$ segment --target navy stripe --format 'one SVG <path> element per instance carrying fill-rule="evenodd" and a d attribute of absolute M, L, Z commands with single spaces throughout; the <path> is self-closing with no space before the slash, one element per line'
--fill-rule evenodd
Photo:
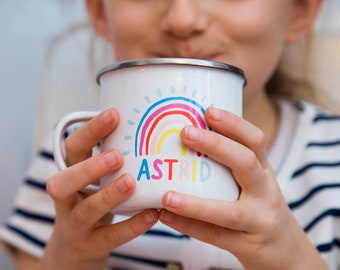
<path fill-rule="evenodd" d="M 45 242 L 39 239 L 24 231 L 14 226 L 8 224 L 4 225 L 10 230 L 16 233 L 30 242 L 42 248 L 46 247 L 45 246 Z"/>
<path fill-rule="evenodd" d="M 45 150 L 41 150 L 39 153 L 40 156 L 44 158 L 49 160 L 54 161 L 54 157 L 53 153 Z"/>
<path fill-rule="evenodd" d="M 310 163 L 297 170 L 293 173 L 291 177 L 292 179 L 299 176 L 300 175 L 304 173 L 310 169 L 317 167 L 335 167 L 340 166 L 340 161 L 336 161 L 338 162 L 333 162 L 324 163 L 320 162 Z"/>
<path fill-rule="evenodd" d="M 31 187 L 36 188 L 41 190 L 46 191 L 46 183 L 43 183 L 38 181 L 34 179 L 28 178 L 27 177 L 24 181 L 26 185 L 30 186 Z"/>
<path fill-rule="evenodd" d="M 109 254 L 111 255 L 109 256 L 116 257 L 122 259 L 130 260 L 147 264 L 155 266 L 160 267 L 167 269 L 182 269 L 181 263 L 180 262 L 164 261 L 162 260 L 148 259 L 135 256 L 121 254 L 114 252 L 113 252 Z M 169 268 L 172 267 L 174 268 Z"/>
<path fill-rule="evenodd" d="M 289 208 L 292 210 L 303 204 L 308 200 L 314 195 L 319 192 L 326 189 L 340 188 L 340 183 L 335 183 L 337 184 L 326 184 L 315 187 L 306 195 L 300 199 L 294 202 L 288 204 Z"/>
<path fill-rule="evenodd" d="M 330 209 L 328 210 L 327 210 L 318 216 L 313 220 L 304 228 L 305 232 L 307 232 L 311 230 L 315 225 L 323 219 L 329 216 L 340 218 L 340 209 Z"/>
<path fill-rule="evenodd" d="M 73 131 L 67 130 L 66 130 L 63 135 L 63 139 L 66 139 L 72 132 Z"/>
<path fill-rule="evenodd" d="M 14 208 L 14 213 L 16 214 L 32 220 L 35 220 L 41 222 L 50 224 L 54 224 L 55 219 L 54 218 L 54 217 L 43 215 L 31 212 L 20 208 L 16 208 L 15 210 Z"/>
<path fill-rule="evenodd" d="M 162 237 L 175 238 L 177 239 L 190 238 L 188 235 L 181 234 L 177 234 L 171 233 L 167 231 L 151 229 L 145 233 L 145 235 L 149 235 Z"/>
<path fill-rule="evenodd" d="M 340 120 L 340 116 L 330 115 L 320 115 L 322 114 L 318 115 L 313 119 L 313 123 L 315 123 L 319 121 L 336 121 Z"/>
<path fill-rule="evenodd" d="M 295 103 L 295 107 L 301 112 L 305 110 L 304 104 L 302 102 L 298 101 Z"/>
<path fill-rule="evenodd" d="M 340 245 L 340 240 L 335 238 L 331 242 L 323 244 L 318 245 L 317 248 L 319 252 L 328 252 L 332 250 L 334 246 L 338 247 L 339 249 Z"/>
<path fill-rule="evenodd" d="M 307 147 L 322 147 L 335 146 L 340 144 L 340 140 L 336 140 L 338 141 L 321 142 L 312 142 L 308 143 Z"/>

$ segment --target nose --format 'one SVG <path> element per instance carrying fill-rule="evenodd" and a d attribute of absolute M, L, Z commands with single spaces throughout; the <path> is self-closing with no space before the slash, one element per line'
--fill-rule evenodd
<path fill-rule="evenodd" d="M 161 24 L 163 30 L 176 36 L 182 38 L 186 38 L 194 34 L 203 32 L 206 27 L 208 23 L 208 19 L 205 13 L 203 5 L 201 6 L 202 1 L 200 0 L 170 0 L 166 11 Z M 208 0 L 202 0 L 204 1 L 210 1 Z"/>

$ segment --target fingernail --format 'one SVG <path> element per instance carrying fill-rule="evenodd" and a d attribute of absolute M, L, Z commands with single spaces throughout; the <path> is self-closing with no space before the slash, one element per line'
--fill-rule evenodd
<path fill-rule="evenodd" d="M 176 192 L 171 192 L 171 191 L 167 193 L 165 202 L 167 207 L 168 206 L 174 208 L 178 208 L 182 207 L 184 201 L 184 197 L 180 194 Z"/>
<path fill-rule="evenodd" d="M 113 117 L 109 110 L 106 110 L 106 111 L 102 113 L 101 118 L 101 120 L 104 125 L 108 125 L 112 123 L 113 121 Z"/>
<path fill-rule="evenodd" d="M 128 175 L 124 175 L 124 176 L 116 180 L 115 183 L 116 190 L 120 193 L 124 193 L 130 190 L 132 187 L 133 186 Z"/>
<path fill-rule="evenodd" d="M 150 224 L 154 223 L 157 219 L 157 217 L 154 211 L 150 211 L 146 212 L 143 216 L 143 219 L 145 223 L 146 224 Z"/>
<path fill-rule="evenodd" d="M 201 134 L 199 129 L 191 126 L 186 126 L 184 132 L 185 130 L 185 136 L 186 134 L 187 138 L 193 141 L 195 141 L 199 140 Z"/>
<path fill-rule="evenodd" d="M 209 107 L 208 109 L 210 118 L 211 118 L 216 121 L 220 121 L 222 118 L 222 111 L 219 109 L 213 107 Z"/>
<path fill-rule="evenodd" d="M 114 150 L 112 151 L 110 151 L 102 155 L 101 158 L 104 164 L 107 168 L 113 167 L 114 166 L 120 162 L 120 157 L 116 151 Z"/>

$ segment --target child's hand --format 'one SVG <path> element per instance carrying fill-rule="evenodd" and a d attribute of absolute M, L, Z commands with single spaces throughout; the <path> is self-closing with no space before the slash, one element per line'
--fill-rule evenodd
<path fill-rule="evenodd" d="M 65 143 L 67 151 L 68 168 L 58 173 L 50 179 L 47 185 L 47 191 L 55 202 L 56 214 L 56 220 L 52 236 L 48 243 L 41 265 L 41 269 L 105 269 L 110 251 L 147 231 L 158 219 L 158 210 L 147 210 L 125 221 L 115 224 L 111 224 L 112 218 L 110 211 L 130 196 L 135 188 L 136 182 L 131 175 L 123 175 L 102 190 L 91 195 L 86 195 L 81 192 L 87 185 L 93 184 L 102 177 L 120 168 L 123 162 L 123 156 L 116 150 L 111 150 L 92 157 L 92 148 L 115 128 L 119 121 L 118 111 L 111 109 L 94 118 L 69 136 Z"/>
<path fill-rule="evenodd" d="M 191 148 L 206 154 L 210 157 L 230 168 L 234 177 L 240 186 L 240 196 L 236 202 L 219 201 L 199 198 L 170 191 L 163 196 L 163 205 L 166 210 L 162 210 L 160 214 L 160 221 L 181 232 L 231 252 L 239 259 L 246 269 L 327 269 L 321 258 L 291 213 L 281 193 L 273 171 L 267 159 L 265 136 L 259 129 L 243 119 L 225 111 L 209 108 L 206 113 L 206 120 L 215 132 L 208 131 L 192 127 L 186 127 L 182 132 L 182 141 Z"/>

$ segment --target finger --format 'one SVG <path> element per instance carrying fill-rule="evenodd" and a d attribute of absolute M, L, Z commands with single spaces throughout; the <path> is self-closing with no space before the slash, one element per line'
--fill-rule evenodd
<path fill-rule="evenodd" d="M 95 230 L 94 239 L 99 239 L 96 241 L 101 241 L 98 244 L 98 248 L 110 250 L 114 249 L 130 241 L 139 236 L 147 231 L 157 222 L 159 214 L 157 210 L 153 209 L 149 209 L 142 212 L 128 219 L 121 222 L 117 223 L 104 227 L 102 227 L 96 231 Z"/>
<path fill-rule="evenodd" d="M 197 128 L 190 126 L 186 126 L 181 133 L 181 137 L 184 144 L 195 150 L 206 154 L 211 158 L 230 168 L 234 177 L 243 190 L 255 192 L 255 191 L 260 192 L 262 191 L 265 178 L 263 168 L 254 152 L 250 149 L 243 145 L 217 133 Z"/>
<path fill-rule="evenodd" d="M 169 211 L 179 215 L 209 223 L 226 228 L 239 231 L 252 231 L 257 225 L 256 219 L 253 219 L 254 213 L 249 213 L 249 210 L 244 207 L 240 204 L 236 202 L 232 202 L 204 199 L 190 195 L 188 195 L 173 191 L 168 191 L 163 197 L 163 207 Z"/>
<path fill-rule="evenodd" d="M 238 240 L 241 235 L 241 232 L 236 231 L 221 227 L 207 222 L 178 215 L 165 209 L 161 209 L 159 215 L 159 219 L 162 223 L 183 234 L 188 235 L 204 242 L 209 243 L 218 247 L 225 249 L 230 250 L 234 243 L 239 243 L 240 241 Z"/>
<path fill-rule="evenodd" d="M 242 118 L 236 115 L 226 111 L 211 107 L 206 110 L 205 116 L 208 123 L 216 132 L 221 134 L 244 145 L 252 150 L 257 156 L 261 163 L 264 167 L 268 166 L 266 139 L 264 133 L 258 128 L 249 122 Z"/>
<path fill-rule="evenodd" d="M 65 207 L 72 208 L 76 194 L 90 184 L 96 182 L 100 178 L 120 168 L 123 162 L 123 159 L 120 153 L 116 150 L 109 150 L 86 160 L 59 172 L 51 178 L 49 180 L 46 187 L 49 194 L 54 200 L 60 204 L 62 201 Z"/>
<path fill-rule="evenodd" d="M 76 206 L 72 211 L 73 220 L 74 220 L 73 224 L 81 224 L 82 228 L 86 230 L 93 226 L 97 222 L 102 218 L 109 212 L 116 207 L 130 196 L 134 190 L 136 186 L 136 181 L 131 175 L 125 174 L 120 177 L 104 188 L 96 193 L 79 202 Z"/>
<path fill-rule="evenodd" d="M 101 140 L 114 130 L 117 125 L 119 121 L 119 117 L 118 112 L 114 109 L 110 109 L 91 119 L 91 120 L 79 128 L 68 137 L 65 142 L 65 147 L 67 154 L 67 160 L 68 164 L 74 164 L 87 158 L 91 156 L 93 147 L 97 145 Z"/>

